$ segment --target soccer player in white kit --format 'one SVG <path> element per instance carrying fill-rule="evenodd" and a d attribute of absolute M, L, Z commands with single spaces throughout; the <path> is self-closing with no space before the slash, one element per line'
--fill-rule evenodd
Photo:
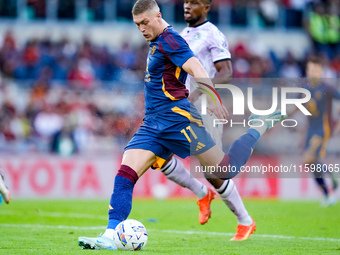
<path fill-rule="evenodd" d="M 207 20 L 207 15 L 210 9 L 211 0 L 184 0 L 184 18 L 188 25 L 181 33 L 200 62 L 211 78 L 214 84 L 226 84 L 230 82 L 232 78 L 232 74 L 231 55 L 228 48 L 227 39 L 217 27 Z M 226 180 L 222 180 L 205 173 L 205 177 L 214 187 L 216 191 L 220 194 L 221 198 L 237 218 L 238 223 L 237 232 L 231 241 L 240 241 L 247 240 L 252 233 L 256 230 L 256 224 L 245 208 L 242 200 L 232 179 Z M 210 204 L 216 193 L 213 189 L 207 187 L 196 179 L 192 177 L 178 158 L 173 157 L 160 168 L 167 178 L 182 186 L 187 188 L 194 192 L 198 199 L 198 204 L 200 208 L 200 212 L 199 223 L 204 224 L 209 220 L 211 213 L 210 208 Z M 217 117 L 208 114 L 202 116 L 205 126 L 218 146 L 222 147 L 222 142 L 223 126 L 213 127 L 213 119 Z M 198 99 L 202 93 L 200 89 L 196 89 L 190 92 L 190 101 L 196 104 L 197 109 L 201 108 L 199 104 Z M 190 81 L 192 77 L 188 76 L 186 83 L 187 88 L 190 90 Z"/>
<path fill-rule="evenodd" d="M 1 195 L 3 199 L 7 204 L 9 203 L 11 199 L 10 195 L 10 191 L 7 188 L 5 184 L 4 179 L 1 168 L 0 170 L 0 197 Z"/>

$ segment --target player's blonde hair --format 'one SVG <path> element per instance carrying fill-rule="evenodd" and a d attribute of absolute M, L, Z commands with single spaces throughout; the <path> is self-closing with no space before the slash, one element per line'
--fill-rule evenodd
<path fill-rule="evenodd" d="M 152 11 L 159 12 L 160 10 L 158 5 L 156 1 L 154 0 L 137 0 L 132 9 L 132 14 L 134 15 L 138 15 L 143 13 L 147 11 Z"/>

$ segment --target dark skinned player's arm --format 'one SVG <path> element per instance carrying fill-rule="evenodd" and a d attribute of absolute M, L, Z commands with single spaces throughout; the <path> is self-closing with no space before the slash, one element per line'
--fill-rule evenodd
<path fill-rule="evenodd" d="M 229 84 L 232 79 L 232 66 L 230 58 L 229 60 L 218 61 L 214 63 L 215 66 L 217 70 L 217 74 L 215 76 L 212 80 L 213 83 L 216 84 Z"/>

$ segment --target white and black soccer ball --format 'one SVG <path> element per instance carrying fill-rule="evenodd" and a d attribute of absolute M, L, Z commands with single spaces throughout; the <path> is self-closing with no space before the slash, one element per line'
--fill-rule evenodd
<path fill-rule="evenodd" d="M 140 250 L 146 245 L 148 238 L 147 231 L 143 224 L 137 220 L 129 219 L 118 224 L 115 230 L 115 234 L 114 238 L 116 247 L 120 250 Z"/>

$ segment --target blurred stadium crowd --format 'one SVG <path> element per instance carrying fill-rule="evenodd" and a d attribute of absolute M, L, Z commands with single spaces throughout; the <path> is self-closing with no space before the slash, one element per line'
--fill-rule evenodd
<path fill-rule="evenodd" d="M 4 152 L 55 152 L 66 156 L 75 153 L 112 152 L 112 150 L 121 150 L 141 124 L 144 109 L 143 102 L 143 81 L 148 47 L 146 43 L 137 47 L 130 45 L 128 41 L 122 44 L 120 48 L 111 50 L 105 45 L 96 45 L 86 36 L 79 45 L 66 37 L 59 41 L 52 41 L 48 38 L 43 39 L 29 38 L 24 45 L 19 45 L 14 34 L 9 30 L 0 36 L 0 150 Z M 308 56 L 317 53 L 322 60 L 325 68 L 325 78 L 340 78 L 340 32 L 339 9 L 333 6 L 340 6 L 339 1 L 335 0 L 314 4 L 310 1 L 287 0 L 281 1 L 233 1 L 213 0 L 216 7 L 227 3 L 230 7 L 230 25 L 249 26 L 249 10 L 256 10 L 262 25 L 267 27 L 276 26 L 280 21 L 286 27 L 304 28 L 311 41 L 311 49 L 305 49 L 304 58 L 298 58 L 288 51 L 284 57 L 280 57 L 273 51 L 269 49 L 266 54 L 259 52 L 256 42 L 238 42 L 230 47 L 232 58 L 234 78 L 291 78 L 304 77 L 304 65 Z M 108 1 L 100 0 L 90 0 L 85 2 L 94 20 L 105 20 L 105 7 Z M 26 3 L 33 18 L 46 18 L 46 0 L 31 0 Z M 58 8 L 58 18 L 76 18 L 74 9 L 65 7 L 80 2 L 75 0 L 61 1 Z M 0 0 L 0 17 L 16 16 L 17 6 L 14 12 L 9 9 L 11 5 L 15 6 L 19 1 Z M 129 19 L 132 1 L 119 1 L 117 12 Z M 172 4 L 175 9 L 182 10 L 182 1 L 163 1 L 162 4 Z M 292 145 L 285 148 L 294 153 Z M 215 12 L 218 18 L 219 9 L 214 7 Z M 282 22 L 282 8 L 285 14 Z M 217 22 L 222 20 L 213 16 Z M 184 20 L 182 15 L 179 20 Z"/>
<path fill-rule="evenodd" d="M 222 22 L 232 26 L 250 26 L 257 22 L 262 26 L 269 27 L 275 26 L 294 27 L 301 27 L 307 14 L 317 2 L 326 6 L 324 13 L 328 15 L 338 15 L 338 0 L 319 1 L 311 0 L 214 0 L 209 17 L 212 22 L 218 25 Z M 122 21 L 131 21 L 131 10 L 135 1 L 127 0 L 60 0 L 56 1 L 36 0 L 0 0 L 0 16 L 6 18 L 11 18 L 29 20 L 67 20 L 90 21 L 96 21 L 100 22 L 113 20 Z M 183 22 L 183 0 L 157 0 L 162 10 L 166 10 L 167 20 L 171 22 Z"/>

